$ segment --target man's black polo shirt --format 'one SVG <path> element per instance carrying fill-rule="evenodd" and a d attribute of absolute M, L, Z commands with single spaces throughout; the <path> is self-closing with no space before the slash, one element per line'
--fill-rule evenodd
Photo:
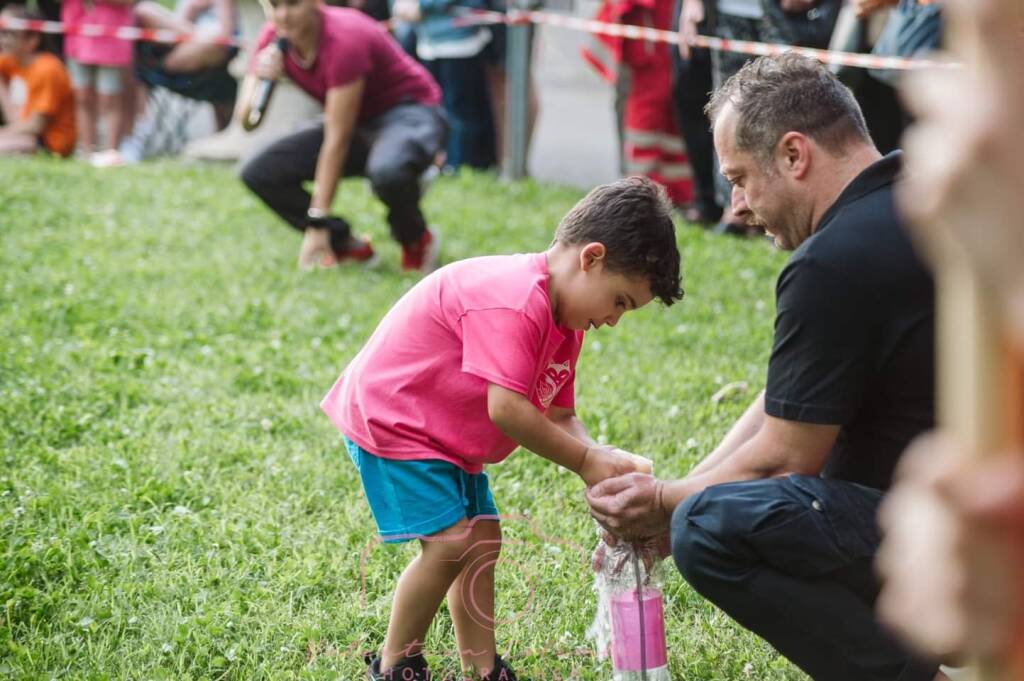
<path fill-rule="evenodd" d="M 901 168 L 902 153 L 896 151 L 868 167 L 849 184 L 822 218 L 815 233 L 798 247 L 777 281 L 777 315 L 766 389 L 766 412 L 771 416 L 807 423 L 841 425 L 840 435 L 827 461 L 824 475 L 883 489 L 889 487 L 896 462 L 912 438 L 934 424 L 934 299 L 932 279 L 913 250 L 895 209 L 892 186 Z"/>

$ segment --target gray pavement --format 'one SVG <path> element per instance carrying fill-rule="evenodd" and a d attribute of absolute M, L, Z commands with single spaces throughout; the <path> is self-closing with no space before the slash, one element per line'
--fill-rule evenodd
<path fill-rule="evenodd" d="M 580 56 L 580 49 L 588 40 L 587 34 L 560 28 L 541 26 L 538 31 L 535 48 L 533 72 L 538 92 L 539 113 L 530 150 L 528 170 L 538 180 L 588 188 L 617 178 L 619 157 L 614 116 L 614 89 L 595 74 Z"/>

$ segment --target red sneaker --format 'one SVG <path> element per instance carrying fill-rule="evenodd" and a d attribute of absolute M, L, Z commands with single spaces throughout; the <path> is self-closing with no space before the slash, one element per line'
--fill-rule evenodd
<path fill-rule="evenodd" d="M 402 255 L 401 266 L 403 271 L 417 271 L 424 274 L 432 272 L 437 266 L 440 239 L 438 233 L 428 227 L 419 240 L 411 244 L 402 244 Z"/>
<path fill-rule="evenodd" d="M 378 258 L 372 246 L 371 240 L 367 235 L 360 237 L 351 237 L 349 247 L 344 251 L 324 255 L 321 260 L 320 267 L 325 269 L 348 263 L 361 264 L 366 267 L 372 267 L 378 262 Z"/>

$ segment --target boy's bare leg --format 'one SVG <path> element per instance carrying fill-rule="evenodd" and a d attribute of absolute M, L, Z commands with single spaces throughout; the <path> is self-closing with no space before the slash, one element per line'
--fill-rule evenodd
<path fill-rule="evenodd" d="M 381 656 L 381 671 L 387 670 L 405 657 L 417 654 L 421 651 L 428 629 L 446 593 L 461 571 L 465 554 L 471 544 L 471 532 L 467 518 L 463 518 L 455 525 L 426 539 L 421 539 L 421 553 L 408 565 L 399 578 L 394 597 L 388 629 Z"/>
<path fill-rule="evenodd" d="M 478 520 L 473 527 L 471 548 L 461 572 L 448 591 L 448 604 L 454 626 L 460 659 L 464 670 L 474 670 L 482 676 L 489 672 L 494 663 L 496 650 L 494 614 L 495 600 L 494 585 L 495 565 L 498 559 L 501 545 L 501 531 L 499 522 L 495 520 Z"/>

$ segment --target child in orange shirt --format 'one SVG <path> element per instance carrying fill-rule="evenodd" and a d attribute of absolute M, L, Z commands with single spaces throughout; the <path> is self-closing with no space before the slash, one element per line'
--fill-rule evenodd
<path fill-rule="evenodd" d="M 41 34 L 33 31 L 0 29 L 0 111 L 3 115 L 4 125 L 0 127 L 0 154 L 29 153 L 44 148 L 63 156 L 71 155 L 76 141 L 74 97 L 69 77 L 61 61 L 50 53 L 40 52 Z M 37 20 L 43 17 L 20 5 L 8 5 L 0 14 L 5 19 Z"/>

